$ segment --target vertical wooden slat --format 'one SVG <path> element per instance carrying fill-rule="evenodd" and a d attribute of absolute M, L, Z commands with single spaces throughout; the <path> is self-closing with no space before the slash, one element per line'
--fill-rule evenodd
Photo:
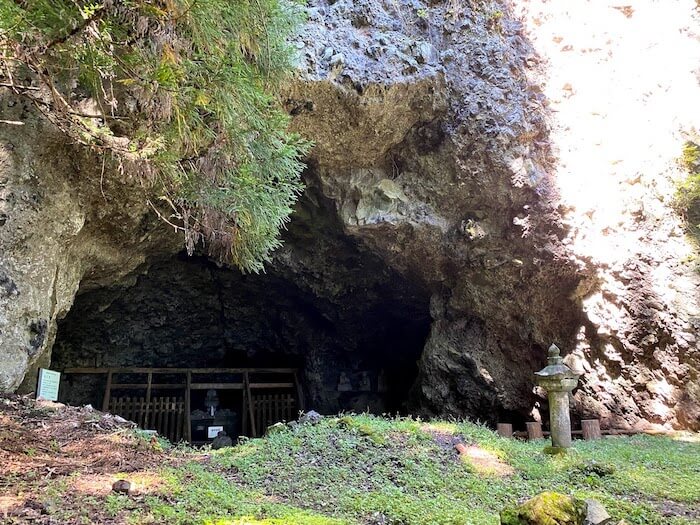
<path fill-rule="evenodd" d="M 182 434 L 184 417 L 184 405 L 183 401 L 178 399 L 175 405 L 177 417 L 176 418 L 177 423 L 176 425 L 175 442 L 179 442 L 182 438 Z"/>
<path fill-rule="evenodd" d="M 112 375 L 113 375 L 112 370 L 109 370 L 107 376 L 107 381 L 105 391 L 102 408 L 102 412 L 107 412 L 109 407 L 111 395 Z"/>
<path fill-rule="evenodd" d="M 164 415 L 164 397 L 157 397 L 152 400 L 153 406 L 153 414 L 152 418 L 153 422 L 152 427 L 161 435 L 163 435 L 162 428 L 162 419 Z"/>
<path fill-rule="evenodd" d="M 172 412 L 170 400 L 170 397 L 164 397 L 165 404 L 165 408 L 163 414 L 162 430 L 163 434 L 167 436 L 170 440 L 170 421 L 172 417 Z"/>
<path fill-rule="evenodd" d="M 248 372 L 244 372 L 244 380 L 245 390 L 247 394 L 249 415 L 251 423 L 251 433 L 253 437 L 258 437 L 256 429 L 255 418 L 255 414 L 252 401 L 252 397 L 250 389 L 250 385 L 249 376 Z"/>
<path fill-rule="evenodd" d="M 247 391 L 243 390 L 241 396 L 242 401 L 241 404 L 241 409 L 240 413 L 241 421 L 241 434 L 248 437 L 247 428 L 247 418 L 246 414 L 247 408 L 247 399 L 246 392 Z"/>
<path fill-rule="evenodd" d="M 262 394 L 261 397 L 262 408 L 261 413 L 260 423 L 258 427 L 258 431 L 260 432 L 260 435 L 263 435 L 266 424 L 267 418 L 268 409 L 267 396 L 264 394 Z"/>
<path fill-rule="evenodd" d="M 173 442 L 177 442 L 178 438 L 179 427 L 181 427 L 181 422 L 179 418 L 178 408 L 177 403 L 177 397 L 173 396 L 170 404 L 172 417 L 172 426 L 171 439 Z"/>
<path fill-rule="evenodd" d="M 298 372 L 294 372 L 294 382 L 296 387 L 297 399 L 298 410 L 303 412 L 305 405 L 304 395 L 303 392 L 303 388 L 299 380 Z"/>
<path fill-rule="evenodd" d="M 167 435 L 167 430 L 166 432 L 165 424 L 163 424 L 167 422 L 168 415 L 167 404 L 167 397 L 160 397 L 160 410 L 158 425 L 158 429 L 159 433 L 163 435 Z"/>
<path fill-rule="evenodd" d="M 187 370 L 186 377 L 186 381 L 185 404 L 184 408 L 185 414 L 185 435 L 188 442 L 191 442 L 192 438 L 191 433 L 191 372 Z"/>
<path fill-rule="evenodd" d="M 172 441 L 173 429 L 175 425 L 176 414 L 175 413 L 173 403 L 169 396 L 164 399 L 166 399 L 166 403 L 167 409 L 165 413 L 166 418 L 164 427 L 164 431 Z"/>
<path fill-rule="evenodd" d="M 150 371 L 147 375 L 147 385 L 145 403 L 144 428 L 147 429 L 150 427 L 151 399 L 152 374 Z"/>

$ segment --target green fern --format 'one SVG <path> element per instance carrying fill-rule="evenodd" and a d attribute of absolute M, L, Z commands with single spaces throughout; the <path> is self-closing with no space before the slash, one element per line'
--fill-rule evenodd
<path fill-rule="evenodd" d="M 15 83 L 15 90 L 45 107 L 53 122 L 75 140 L 145 176 L 154 194 L 150 202 L 161 203 L 160 214 L 181 227 L 190 253 L 201 242 L 212 256 L 239 266 L 243 271 L 260 271 L 274 248 L 279 246 L 279 233 L 302 189 L 300 175 L 309 143 L 287 130 L 289 121 L 275 95 L 280 80 L 292 70 L 293 52 L 286 42 L 303 18 L 301 5 L 278 0 L 128 0 L 103 2 L 68 0 L 0 0 L 0 74 L 5 84 L 29 75 L 32 85 Z M 100 119 L 80 114 L 79 103 L 87 98 L 95 99 L 100 109 Z M 53 95 L 30 88 L 46 85 Z"/>

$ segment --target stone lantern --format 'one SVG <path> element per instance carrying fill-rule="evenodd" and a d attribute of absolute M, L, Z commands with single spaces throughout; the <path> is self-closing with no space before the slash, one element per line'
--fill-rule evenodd
<path fill-rule="evenodd" d="M 548 351 L 548 365 L 543 369 L 535 374 L 537 384 L 547 390 L 548 394 L 550 417 L 550 426 L 552 446 L 556 449 L 564 449 L 571 446 L 571 424 L 569 408 L 569 394 L 576 387 L 580 375 L 574 372 L 564 364 L 558 347 L 552 343 Z"/>

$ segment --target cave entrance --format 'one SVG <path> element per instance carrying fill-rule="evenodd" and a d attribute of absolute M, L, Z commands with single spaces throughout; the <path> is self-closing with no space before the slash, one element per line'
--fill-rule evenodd
<path fill-rule="evenodd" d="M 136 419 L 143 427 L 180 428 L 169 436 L 201 442 L 212 438 L 202 433 L 220 425 L 231 435 L 258 435 L 274 421 L 294 419 L 301 408 L 331 415 L 343 411 L 382 413 L 406 413 L 409 394 L 417 378 L 417 363 L 428 335 L 430 323 L 428 297 L 377 262 L 360 257 L 351 261 L 353 278 L 337 282 L 317 282 L 322 276 L 302 276 L 277 265 L 264 275 L 241 275 L 238 271 L 216 265 L 204 257 L 180 255 L 151 261 L 114 286 L 80 290 L 72 309 L 59 324 L 50 367 L 64 372 L 61 387 L 61 401 L 75 405 L 90 404 Z M 150 396 L 165 422 L 153 422 L 154 406 L 137 406 Z M 219 419 L 206 421 L 213 397 Z M 187 407 L 183 389 L 190 376 L 191 390 Z M 109 380 L 114 385 L 107 397 Z M 189 418 L 191 427 L 182 422 Z"/>

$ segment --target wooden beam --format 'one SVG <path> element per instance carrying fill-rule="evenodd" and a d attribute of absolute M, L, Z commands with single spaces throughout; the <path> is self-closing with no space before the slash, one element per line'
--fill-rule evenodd
<path fill-rule="evenodd" d="M 185 374 L 189 372 L 192 374 L 214 374 L 218 373 L 235 374 L 251 373 L 262 374 L 292 374 L 296 372 L 297 368 L 166 368 L 120 367 L 109 368 L 105 367 L 99 368 L 74 367 L 64 369 L 62 373 L 69 374 L 96 374 L 119 373 L 146 374 L 150 373 L 157 374 Z"/>
<path fill-rule="evenodd" d="M 121 388 L 126 389 L 146 389 L 149 385 L 146 383 L 112 383 L 112 390 Z M 151 390 L 162 389 L 181 389 L 186 387 L 186 383 L 151 383 Z"/>
<path fill-rule="evenodd" d="M 259 382 L 255 383 L 250 383 L 250 389 L 266 389 L 287 388 L 294 388 L 295 384 L 290 382 L 270 383 L 262 383 Z"/>
<path fill-rule="evenodd" d="M 240 390 L 244 388 L 244 383 L 192 383 L 190 387 L 193 390 L 207 390 L 211 389 L 234 390 Z"/>

